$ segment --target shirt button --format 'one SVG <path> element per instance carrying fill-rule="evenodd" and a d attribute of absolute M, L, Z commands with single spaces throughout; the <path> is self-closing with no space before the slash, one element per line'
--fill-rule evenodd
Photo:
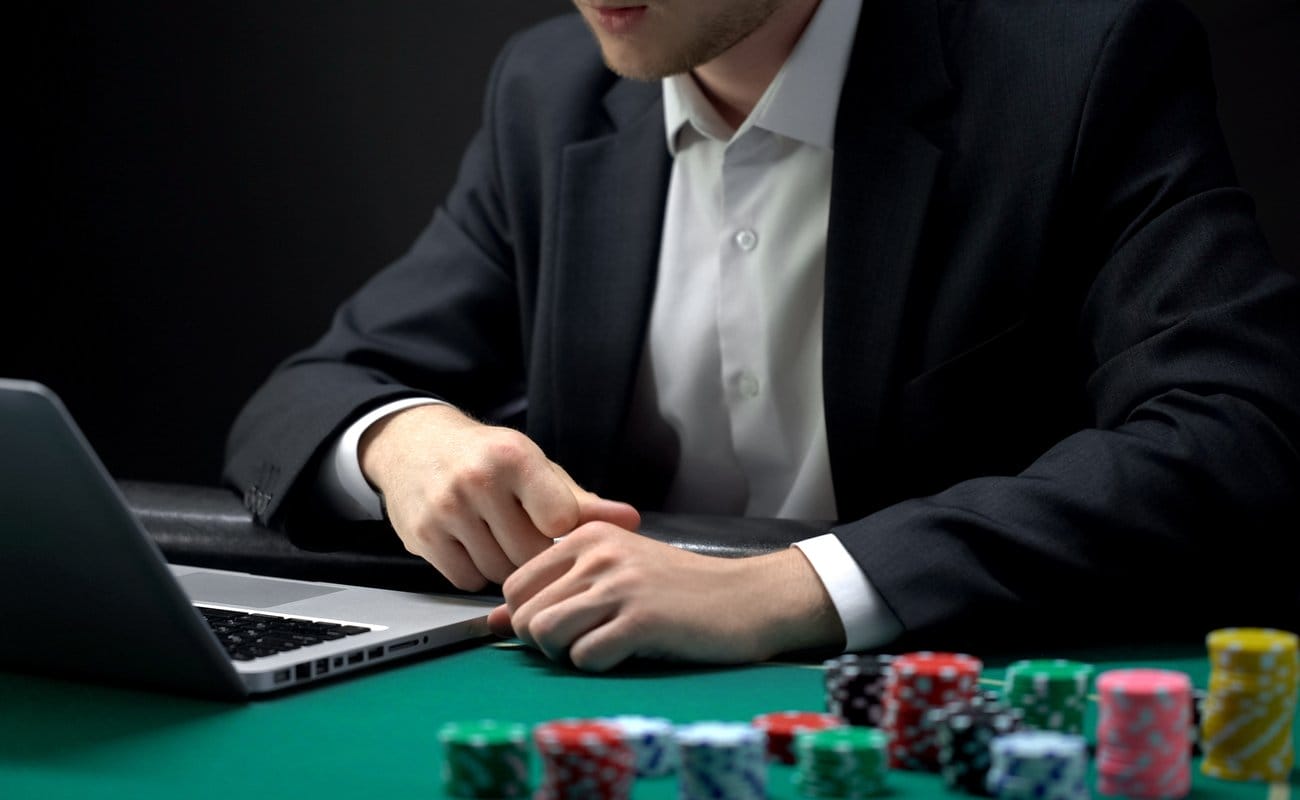
<path fill-rule="evenodd" d="M 733 238 L 735 245 L 744 251 L 748 252 L 753 250 L 759 241 L 756 233 L 749 229 L 742 229 L 735 234 Z"/>
<path fill-rule="evenodd" d="M 738 383 L 738 390 L 741 396 L 747 398 L 753 398 L 758 396 L 760 387 L 758 378 L 752 373 L 745 372 L 740 375 Z"/>

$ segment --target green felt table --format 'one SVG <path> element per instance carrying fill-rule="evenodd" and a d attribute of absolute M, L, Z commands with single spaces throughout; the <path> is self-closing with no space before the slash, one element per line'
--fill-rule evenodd
<path fill-rule="evenodd" d="M 0 672 L 0 798 L 307 798 L 441 798 L 438 729 L 445 721 L 490 718 L 534 723 L 550 719 L 632 713 L 665 716 L 675 721 L 744 720 L 771 710 L 824 708 L 821 669 L 815 661 L 718 668 L 635 665 L 596 677 L 554 664 L 514 642 L 487 641 L 244 704 L 225 704 Z M 1205 686 L 1209 666 L 1196 647 L 1184 646 L 1143 654 L 1134 650 L 1034 653 L 1025 656 L 1084 658 L 1104 669 L 1126 666 L 1153 666 L 1186 671 L 1197 686 Z M 1194 797 L 1275 800 L 1296 794 L 1297 774 L 1287 784 L 1235 783 L 1206 778 L 1194 768 Z M 936 775 L 892 772 L 892 797 L 953 797 Z M 773 798 L 794 798 L 792 768 L 774 764 L 769 771 L 769 793 Z M 637 781 L 634 798 L 675 798 L 673 778 Z M 985 682 L 995 688 L 1009 659 L 986 658 Z"/>

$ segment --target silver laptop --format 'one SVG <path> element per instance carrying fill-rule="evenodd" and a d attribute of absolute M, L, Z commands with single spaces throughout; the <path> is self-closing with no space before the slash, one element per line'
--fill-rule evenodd
<path fill-rule="evenodd" d="M 0 642 L 0 669 L 93 680 L 223 699 L 279 691 L 490 634 L 485 617 L 499 599 L 413 593 L 287 579 L 167 564 L 57 395 L 40 383 L 0 379 L 0 613 L 5 623 Z"/>

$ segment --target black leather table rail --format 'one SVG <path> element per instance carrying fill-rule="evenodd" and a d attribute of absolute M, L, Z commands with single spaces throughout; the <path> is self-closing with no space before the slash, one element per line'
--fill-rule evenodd
<path fill-rule="evenodd" d="M 169 561 L 174 563 L 329 582 L 348 583 L 414 591 L 457 591 L 424 561 L 406 552 L 386 523 L 346 523 L 331 529 L 313 530 L 310 536 L 292 535 L 256 524 L 235 493 L 220 487 L 130 481 L 119 483 L 127 501 Z M 742 557 L 762 554 L 827 531 L 830 523 L 806 521 L 644 513 L 641 534 L 698 553 L 726 557 Z"/>

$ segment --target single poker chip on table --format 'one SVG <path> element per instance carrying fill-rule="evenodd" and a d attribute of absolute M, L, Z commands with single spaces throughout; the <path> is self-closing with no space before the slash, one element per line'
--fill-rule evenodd
<path fill-rule="evenodd" d="M 1090 689 L 1096 670 L 1093 664 L 1065 659 L 1034 659 L 1013 662 L 1007 669 L 1003 696 L 1008 704 L 1023 711 L 1025 728 L 1054 731 L 1078 735 L 1084 733 L 1084 722 Z"/>
<path fill-rule="evenodd" d="M 870 727 L 879 727 L 883 720 L 883 700 L 885 687 L 894 657 L 886 654 L 845 654 L 823 662 L 826 708 L 829 713 L 842 718 L 850 725 Z"/>
<path fill-rule="evenodd" d="M 439 730 L 438 737 L 443 751 L 442 774 L 444 790 L 451 796 L 469 798 L 521 798 L 530 796 L 530 753 L 529 728 L 524 724 L 491 720 L 449 722 Z"/>
<path fill-rule="evenodd" d="M 939 749 L 938 760 L 940 773 L 949 789 L 979 795 L 988 795 L 986 778 L 991 765 L 990 745 L 994 738 L 1021 730 L 1023 713 L 1002 703 L 994 696 L 982 692 L 967 701 L 958 701 L 927 713 L 927 726 L 933 731 Z"/>
<path fill-rule="evenodd" d="M 1104 795 L 1159 799 L 1185 797 L 1191 789 L 1191 755 L 1190 736 L 1193 695 L 1190 676 L 1180 672 L 1158 669 L 1116 669 L 1101 673 L 1097 679 L 1098 702 L 1097 755 L 1098 791 Z"/>
<path fill-rule="evenodd" d="M 793 745 L 796 734 L 845 726 L 846 722 L 838 716 L 827 713 L 800 711 L 780 711 L 762 714 L 753 718 L 751 724 L 766 734 L 768 755 L 774 760 L 787 764 L 796 763 Z"/>
<path fill-rule="evenodd" d="M 633 752 L 637 775 L 643 777 L 658 777 L 673 773 L 677 767 L 677 752 L 674 723 L 667 718 L 636 715 L 619 715 L 600 719 L 603 723 L 608 724 L 620 731 L 625 742 Z"/>
<path fill-rule="evenodd" d="M 807 731 L 796 734 L 794 744 L 796 770 L 794 782 L 799 794 L 811 798 L 855 798 L 874 797 L 887 793 L 887 775 L 889 770 L 888 735 L 880 729 L 858 726 L 846 726 L 815 731 Z"/>
<path fill-rule="evenodd" d="M 889 751 L 891 768 L 938 771 L 938 741 L 926 721 L 927 713 L 953 702 L 968 701 L 978 693 L 978 679 L 983 666 L 981 660 L 969 654 L 919 651 L 900 655 L 893 660 L 884 696 L 884 715 L 882 727 L 890 737 Z"/>
<path fill-rule="evenodd" d="M 1051 731 L 1032 731 L 1026 730 L 997 737 L 990 744 L 991 764 L 987 778 L 987 789 L 993 795 L 1004 800 L 1089 800 L 1090 796 L 1087 786 L 1088 752 L 1086 740 L 1082 736 Z"/>
<path fill-rule="evenodd" d="M 534 797 L 538 800 L 611 800 L 629 797 L 635 776 L 635 756 L 619 729 L 598 720 L 582 719 L 568 719 L 546 722 L 533 727 L 533 740 L 542 763 L 542 782 Z"/>
<path fill-rule="evenodd" d="M 680 800 L 762 800 L 767 794 L 766 734 L 748 723 L 716 721 L 703 721 L 679 726 L 676 730 L 679 763 L 678 784 Z"/>
<path fill-rule="evenodd" d="M 1206 639 L 1211 669 L 1201 726 L 1202 772 L 1215 778 L 1252 781 L 1284 781 L 1289 778 L 1294 762 L 1295 744 L 1292 737 L 1292 724 L 1297 704 L 1297 682 L 1300 678 L 1300 655 L 1296 633 L 1260 628 L 1225 628 L 1210 632 Z"/>

